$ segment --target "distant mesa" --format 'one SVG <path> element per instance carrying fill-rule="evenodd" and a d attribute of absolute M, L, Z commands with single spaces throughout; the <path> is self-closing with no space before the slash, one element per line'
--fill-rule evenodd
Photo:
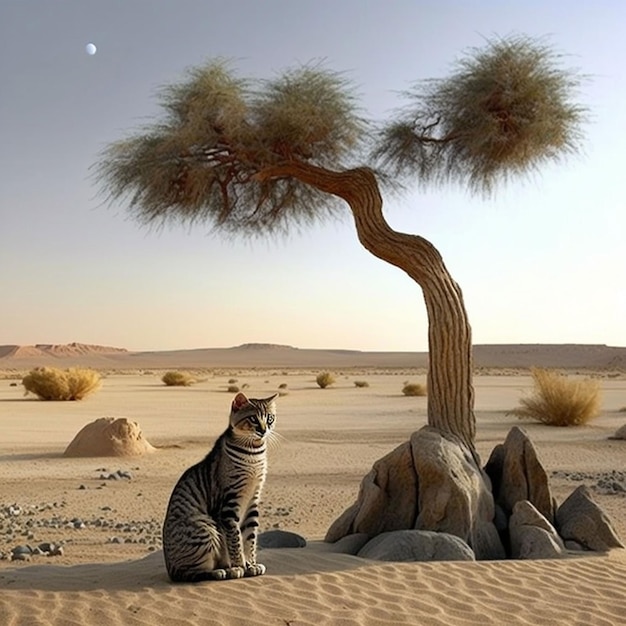
<path fill-rule="evenodd" d="M 232 349 L 248 349 L 252 350 L 265 349 L 281 349 L 298 350 L 294 347 L 289 345 L 266 343 L 245 343 L 238 346 L 236 346 Z"/>
<path fill-rule="evenodd" d="M 0 358 L 30 359 L 41 357 L 65 357 L 99 355 L 115 355 L 128 354 L 128 350 L 121 348 L 73 342 L 68 344 L 47 344 L 25 345 L 6 345 L 0 346 Z"/>

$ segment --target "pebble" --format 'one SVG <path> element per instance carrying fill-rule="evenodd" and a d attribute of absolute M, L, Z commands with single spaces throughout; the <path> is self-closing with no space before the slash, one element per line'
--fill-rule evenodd
<path fill-rule="evenodd" d="M 626 471 L 613 470 L 606 472 L 571 472 L 559 470 L 552 471 L 552 476 L 557 477 L 576 482 L 588 482 L 593 483 L 591 486 L 595 491 L 603 495 L 626 495 Z"/>
<path fill-rule="evenodd" d="M 73 535 L 87 529 L 103 532 L 114 530 L 118 535 L 102 538 L 103 543 L 111 543 L 144 544 L 147 550 L 152 551 L 161 547 L 161 520 L 152 519 L 119 521 L 105 516 L 114 510 L 106 504 L 99 509 L 106 514 L 91 519 L 78 517 L 63 516 L 59 510 L 67 504 L 63 501 L 43 503 L 36 505 L 22 506 L 16 503 L 0 505 L 0 560 L 29 561 L 34 557 L 61 556 L 64 552 L 63 544 L 72 542 L 71 535 L 67 535 L 62 541 L 42 541 L 35 546 L 20 544 L 10 546 L 9 542 L 16 541 L 20 536 L 29 541 L 33 541 L 47 530 L 53 531 L 57 534 L 65 530 Z M 128 480 L 130 478 L 116 475 L 120 478 Z M 119 538 L 123 534 L 124 539 Z"/>

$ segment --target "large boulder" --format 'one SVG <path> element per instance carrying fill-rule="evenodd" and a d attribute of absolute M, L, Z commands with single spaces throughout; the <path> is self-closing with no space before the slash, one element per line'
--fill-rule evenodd
<path fill-rule="evenodd" d="M 425 427 L 411 435 L 411 445 L 419 486 L 418 514 L 415 525 L 416 529 L 449 533 L 462 539 L 472 548 L 478 560 L 505 558 L 505 553 L 494 523 L 495 509 L 489 479 L 478 466 L 471 453 L 463 444 L 451 435 L 446 435 L 431 427 Z"/>
<path fill-rule="evenodd" d="M 528 501 L 518 501 L 513 508 L 513 512 L 510 518 L 509 527 L 511 550 L 511 557 L 515 559 L 541 559 L 561 557 L 565 551 L 565 545 L 552 524 Z"/>
<path fill-rule="evenodd" d="M 498 559 L 506 556 L 494 524 L 494 505 L 488 478 L 478 466 L 469 450 L 458 440 L 449 434 L 445 436 L 433 427 L 425 427 L 412 435 L 410 441 L 406 442 L 378 461 L 362 481 L 357 501 L 333 523 L 326 534 L 325 541 L 334 542 L 349 534 L 364 533 L 371 537 L 390 531 L 415 529 L 441 532 L 456 535 L 471 546 L 478 559 Z"/>
<path fill-rule="evenodd" d="M 404 530 L 382 533 L 371 540 L 358 552 L 357 557 L 383 561 L 472 561 L 476 559 L 470 547 L 457 536 L 438 532 L 414 530 Z"/>
<path fill-rule="evenodd" d="M 140 456 L 156 450 L 144 437 L 140 427 L 137 423 L 126 418 L 102 417 L 84 426 L 76 435 L 64 452 L 64 456 L 73 457 Z"/>
<path fill-rule="evenodd" d="M 493 494 L 496 502 L 508 516 L 512 514 L 515 504 L 520 501 L 529 501 L 550 523 L 554 523 L 554 504 L 549 485 L 548 476 L 538 457 L 534 446 L 522 428 L 512 427 L 504 443 L 495 447 L 485 467 L 493 486 Z"/>
<path fill-rule="evenodd" d="M 342 514 L 330 527 L 324 541 L 334 542 L 347 535 L 358 533 L 365 533 L 371 538 L 383 532 L 395 530 L 413 528 L 416 519 L 417 497 L 417 479 L 409 442 L 405 442 L 385 456 L 375 462 L 372 469 L 362 480 L 357 501 Z"/>
<path fill-rule="evenodd" d="M 621 548 L 625 547 L 619 538 L 608 517 L 593 500 L 590 491 L 585 485 L 581 485 L 561 504 L 556 513 L 556 524 L 560 535 L 565 542 L 581 546 L 584 550 L 599 551 L 607 551 L 613 548 Z"/>

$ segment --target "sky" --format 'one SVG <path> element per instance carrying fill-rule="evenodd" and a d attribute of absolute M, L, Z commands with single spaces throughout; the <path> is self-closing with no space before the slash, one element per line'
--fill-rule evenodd
<path fill-rule="evenodd" d="M 426 191 L 416 186 L 401 197 L 385 198 L 385 216 L 394 229 L 427 237 L 439 250 L 463 292 L 475 343 L 599 343 L 626 347 L 626 223 L 623 186 L 626 125 L 626 4 L 619 0 L 430 1 L 410 0 L 0 0 L 0 344 L 68 343 L 73 341 L 144 350 L 228 347 L 251 342 L 285 344 L 298 347 L 390 351 L 427 350 L 427 318 L 420 287 L 400 270 L 373 257 L 359 244 L 348 208 L 344 218 L 282 238 L 247 241 L 220 238 L 203 225 L 149 229 L 132 220 L 123 204 L 105 205 L 90 170 L 103 148 L 155 118 L 158 88 L 181 79 L 187 69 L 217 57 L 230 58 L 242 76 L 271 78 L 288 68 L 317 59 L 344 73 L 355 83 L 365 115 L 374 120 L 388 119 L 403 102 L 398 94 L 421 79 L 444 77 L 466 49 L 483 45 L 487 37 L 521 34 L 544 38 L 565 56 L 562 62 L 587 76 L 577 98 L 589 111 L 582 154 L 543 168 L 538 175 L 500 188 L 492 198 L 471 195 L 460 187 Z M 98 52 L 91 57 L 84 49 L 92 41 Z"/>

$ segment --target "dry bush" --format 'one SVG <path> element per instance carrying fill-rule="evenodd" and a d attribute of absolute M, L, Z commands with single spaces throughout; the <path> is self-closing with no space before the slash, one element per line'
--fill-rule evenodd
<path fill-rule="evenodd" d="M 91 369 L 71 368 L 63 370 L 55 368 L 44 367 L 31 370 L 22 380 L 26 393 L 34 393 L 40 400 L 53 401 L 73 401 L 80 400 L 97 391 L 101 384 L 101 377 L 99 373 Z"/>
<path fill-rule="evenodd" d="M 278 389 L 286 389 L 288 386 L 288 384 L 286 383 L 282 383 L 278 385 Z"/>
<path fill-rule="evenodd" d="M 193 385 L 196 381 L 190 374 L 186 372 L 174 371 L 168 371 L 163 375 L 161 379 L 164 384 L 168 386 L 183 386 L 185 387 Z"/>
<path fill-rule="evenodd" d="M 369 387 L 369 383 L 367 381 L 355 380 L 354 383 L 355 387 L 360 388 L 364 388 Z"/>
<path fill-rule="evenodd" d="M 229 384 L 234 384 L 238 382 L 239 381 L 235 378 L 230 378 L 228 381 Z"/>
<path fill-rule="evenodd" d="M 519 418 L 528 418 L 536 420 L 548 425 L 559 426 L 568 426 L 581 425 L 587 423 L 598 416 L 600 407 L 600 386 L 598 381 L 587 379 L 570 379 L 556 372 L 540 368 L 533 368 L 531 372 L 534 386 L 533 393 L 527 397 L 521 398 L 520 402 L 521 406 L 509 412 Z"/>
<path fill-rule="evenodd" d="M 227 392 L 232 393 L 238 393 L 240 390 L 239 386 L 235 385 L 229 385 L 227 388 Z"/>
<path fill-rule="evenodd" d="M 422 397 L 427 395 L 426 387 L 422 384 L 418 383 L 410 383 L 406 382 L 402 389 L 402 393 L 406 396 L 417 396 Z"/>
<path fill-rule="evenodd" d="M 335 383 L 335 377 L 329 372 L 322 372 L 317 375 L 316 380 L 319 387 L 323 389 Z"/>

